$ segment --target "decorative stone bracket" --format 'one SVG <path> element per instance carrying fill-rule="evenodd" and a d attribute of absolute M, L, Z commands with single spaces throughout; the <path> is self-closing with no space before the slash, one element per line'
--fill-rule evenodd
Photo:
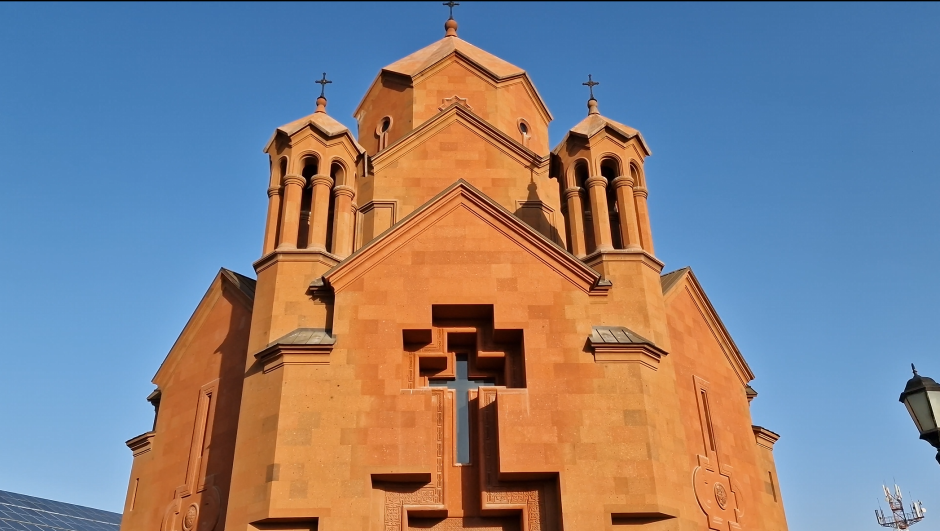
<path fill-rule="evenodd" d="M 769 450 L 772 450 L 774 445 L 780 437 L 780 435 L 761 426 L 753 425 L 752 428 L 756 440 L 756 444 Z"/>
<path fill-rule="evenodd" d="M 133 457 L 136 457 L 150 451 L 152 447 L 152 440 L 156 432 L 150 431 L 126 441 L 126 445 L 130 448 L 133 453 Z"/>
<path fill-rule="evenodd" d="M 593 349 L 596 362 L 617 363 L 639 363 L 656 371 L 663 355 L 669 354 L 648 340 L 625 327 L 611 326 L 593 326 L 589 342 Z"/>
<path fill-rule="evenodd" d="M 274 341 L 261 351 L 255 354 L 255 358 L 263 365 L 263 372 L 267 373 L 288 364 L 319 365 L 329 364 L 329 356 L 335 344 L 336 338 L 332 336 L 329 330 L 314 328 L 299 328 Z"/>

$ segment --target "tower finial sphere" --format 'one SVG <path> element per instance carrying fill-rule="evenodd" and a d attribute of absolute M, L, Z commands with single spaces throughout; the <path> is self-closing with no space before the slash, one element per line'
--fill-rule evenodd
<path fill-rule="evenodd" d="M 327 105 L 327 99 L 323 96 L 319 96 L 316 100 L 316 108 L 315 112 L 320 113 L 325 113 L 326 103 Z"/>
<path fill-rule="evenodd" d="M 595 114 L 599 114 L 598 105 L 598 103 L 596 99 L 592 98 L 588 100 L 587 104 L 589 112 L 589 115 Z"/>
<path fill-rule="evenodd" d="M 457 37 L 457 32 L 458 25 L 455 19 L 448 19 L 444 24 L 445 30 L 445 37 Z"/>

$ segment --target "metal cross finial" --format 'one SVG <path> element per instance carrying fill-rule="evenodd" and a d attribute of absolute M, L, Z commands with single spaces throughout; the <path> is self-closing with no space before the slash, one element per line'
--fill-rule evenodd
<path fill-rule="evenodd" d="M 911 366 L 913 373 L 916 377 L 918 374 L 918 373 L 913 363 L 912 362 Z"/>
<path fill-rule="evenodd" d="M 314 81 L 316 82 L 314 83 L 321 84 L 321 92 L 320 97 L 325 97 L 324 93 L 325 91 L 325 85 L 328 84 L 332 83 L 332 81 L 326 79 L 326 74 L 324 71 L 322 78 L 322 79 Z"/>
<path fill-rule="evenodd" d="M 594 82 L 592 79 L 592 75 L 589 74 L 589 81 L 581 84 L 587 86 L 588 86 L 590 91 L 590 99 L 595 99 L 593 93 L 593 87 L 600 84 L 599 82 Z"/>
<path fill-rule="evenodd" d="M 447 1 L 449 2 L 445 2 L 441 5 L 449 6 L 450 12 L 449 20 L 453 20 L 453 8 L 456 6 L 460 5 L 459 3 L 452 0 Z"/>

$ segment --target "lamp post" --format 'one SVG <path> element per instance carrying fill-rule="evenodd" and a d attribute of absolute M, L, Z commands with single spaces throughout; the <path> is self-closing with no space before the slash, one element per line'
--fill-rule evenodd
<path fill-rule="evenodd" d="M 913 377 L 909 380 L 899 399 L 906 407 L 920 433 L 920 438 L 927 441 L 933 446 L 938 449 L 937 460 L 940 464 L 940 384 L 928 377 L 920 376 L 912 364 Z"/>

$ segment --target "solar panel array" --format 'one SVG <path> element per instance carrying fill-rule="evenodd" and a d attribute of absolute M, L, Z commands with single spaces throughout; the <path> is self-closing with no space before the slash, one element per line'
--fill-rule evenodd
<path fill-rule="evenodd" d="M 4 491 L 0 491 L 0 531 L 119 531 L 122 515 L 116 513 L 19 494 Z"/>

